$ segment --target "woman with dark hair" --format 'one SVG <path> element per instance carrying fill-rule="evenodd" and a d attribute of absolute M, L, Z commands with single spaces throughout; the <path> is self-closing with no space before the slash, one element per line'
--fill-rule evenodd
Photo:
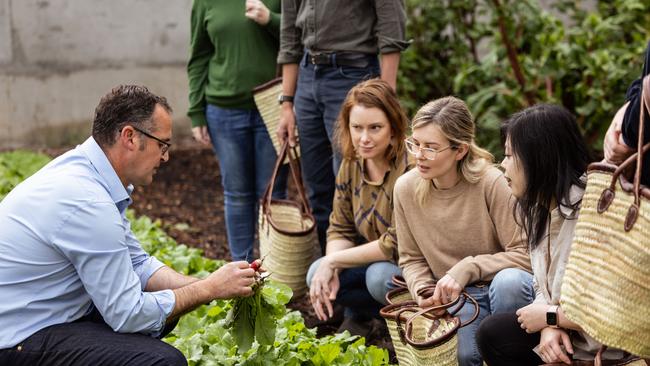
<path fill-rule="evenodd" d="M 333 301 L 345 307 L 345 319 L 340 328 L 363 336 L 370 328 L 369 321 L 378 316 L 386 293 L 391 288 L 391 276 L 402 273 L 396 265 L 396 237 L 392 225 L 392 194 L 395 180 L 410 168 L 404 145 L 404 141 L 408 120 L 399 103 L 397 96 L 388 83 L 377 78 L 360 83 L 352 88 L 345 99 L 337 122 L 336 139 L 344 158 L 336 180 L 335 194 L 327 237 L 326 255 L 312 264 L 307 275 L 311 301 L 319 320 L 325 320 L 333 316 Z"/>
<path fill-rule="evenodd" d="M 560 291 L 565 268 L 586 183 L 585 172 L 591 158 L 575 119 L 565 108 L 555 105 L 541 104 L 526 109 L 513 115 L 505 124 L 505 157 L 502 165 L 516 201 L 513 214 L 517 223 L 522 226 L 527 237 L 534 277 L 535 299 L 533 303 L 514 312 L 493 315 L 482 321 L 477 334 L 477 342 L 487 365 L 535 365 L 559 362 L 570 364 L 572 359 L 581 360 L 593 360 L 600 345 L 564 316 L 560 304 Z M 608 349 L 603 355 L 603 359 L 621 359 L 624 355 L 620 350 Z"/>

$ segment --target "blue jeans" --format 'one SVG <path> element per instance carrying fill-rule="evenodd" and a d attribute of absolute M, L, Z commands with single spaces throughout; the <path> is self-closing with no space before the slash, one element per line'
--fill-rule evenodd
<path fill-rule="evenodd" d="M 379 317 L 379 309 L 386 304 L 385 297 L 386 293 L 395 287 L 392 282 L 392 275 L 401 275 L 401 268 L 390 262 L 382 261 L 363 266 L 341 270 L 339 275 L 340 287 L 335 302 L 345 307 L 345 316 L 366 319 L 370 317 Z M 307 285 L 311 286 L 311 281 L 315 273 L 321 262 L 321 258 L 312 263 L 308 271 L 307 278 Z"/>
<path fill-rule="evenodd" d="M 380 72 L 377 56 L 368 56 L 370 64 L 367 68 L 359 68 L 343 66 L 332 66 L 314 65 L 308 62 L 306 52 L 300 64 L 294 104 L 301 152 L 301 163 L 308 196 L 317 225 L 318 236 L 323 254 L 326 242 L 326 233 L 329 223 L 329 218 L 332 208 L 335 180 L 341 161 L 340 153 L 332 148 L 333 135 L 336 121 L 342 104 L 349 90 L 362 80 L 379 76 Z"/>
<path fill-rule="evenodd" d="M 482 320 L 489 315 L 494 314 L 512 312 L 531 303 L 534 299 L 533 276 L 529 273 L 519 269 L 509 268 L 499 271 L 490 284 L 483 286 L 465 286 L 465 291 L 477 300 L 480 310 L 478 318 L 471 324 L 462 328 L 458 332 L 458 356 L 459 366 L 482 366 L 483 362 L 476 341 L 476 333 Z M 470 303 L 466 303 L 457 314 L 463 322 L 470 319 L 474 313 L 474 306 Z"/>
<path fill-rule="evenodd" d="M 218 157 L 224 195 L 225 223 L 232 260 L 253 260 L 253 250 L 258 211 L 258 203 L 270 180 L 277 156 L 263 120 L 257 110 L 235 109 L 228 109 L 209 104 L 206 109 L 207 126 L 215 153 Z M 286 193 L 286 167 L 277 179 L 274 189 L 274 197 L 282 198 Z"/>

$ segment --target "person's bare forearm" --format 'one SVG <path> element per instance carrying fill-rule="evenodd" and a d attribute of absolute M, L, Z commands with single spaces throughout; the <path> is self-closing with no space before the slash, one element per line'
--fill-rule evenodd
<path fill-rule="evenodd" d="M 216 296 L 208 290 L 209 287 L 202 281 L 197 279 L 197 281 L 184 287 L 177 288 L 173 290 L 175 297 L 175 305 L 173 310 L 167 319 L 168 323 L 201 305 L 206 304 L 213 300 Z"/>
<path fill-rule="evenodd" d="M 225 264 L 217 270 L 204 279 L 197 280 L 183 287 L 173 289 L 175 297 L 175 304 L 172 312 L 167 319 L 168 323 L 174 320 L 181 315 L 203 304 L 205 304 L 215 299 L 223 299 L 253 295 L 253 291 L 251 287 L 255 279 L 255 270 L 251 268 L 248 262 L 244 261 L 238 261 Z"/>
<path fill-rule="evenodd" d="M 282 64 L 282 91 L 283 95 L 291 96 L 295 95 L 298 73 L 298 64 L 293 63 L 289 64 Z"/>
<path fill-rule="evenodd" d="M 376 240 L 371 242 L 361 245 L 335 251 L 327 255 L 329 262 L 333 269 L 338 269 L 351 268 L 375 262 L 391 260 L 385 256 L 384 252 L 380 249 L 378 240 Z"/>
<path fill-rule="evenodd" d="M 151 292 L 169 289 L 175 289 L 184 287 L 200 280 L 194 277 L 183 275 L 166 266 L 163 266 L 154 273 L 149 279 L 144 291 Z"/>
<path fill-rule="evenodd" d="M 395 52 L 393 53 L 381 54 L 380 59 L 381 75 L 381 79 L 386 82 L 396 91 L 396 85 L 398 68 L 400 59 L 400 52 Z"/>
<path fill-rule="evenodd" d="M 355 245 L 351 241 L 340 239 L 336 240 L 332 240 L 327 242 L 326 249 L 326 255 L 329 255 L 335 252 L 336 252 L 350 248 L 351 248 Z"/>

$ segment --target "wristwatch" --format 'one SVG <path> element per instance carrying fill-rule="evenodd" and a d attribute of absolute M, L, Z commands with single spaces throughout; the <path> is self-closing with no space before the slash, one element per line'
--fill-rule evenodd
<path fill-rule="evenodd" d="M 285 102 L 289 102 L 293 103 L 294 99 L 294 96 L 284 95 L 280 95 L 279 94 L 278 101 L 280 105 L 284 103 Z"/>
<path fill-rule="evenodd" d="M 559 306 L 555 305 L 550 307 L 549 307 L 546 313 L 546 321 L 547 325 L 554 328 L 558 328 L 558 314 L 557 316 L 558 308 Z"/>

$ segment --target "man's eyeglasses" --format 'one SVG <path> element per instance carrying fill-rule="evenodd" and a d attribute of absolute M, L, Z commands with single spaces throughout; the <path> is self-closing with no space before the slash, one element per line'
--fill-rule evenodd
<path fill-rule="evenodd" d="M 171 146 L 171 143 L 165 141 L 160 139 L 161 138 L 156 137 L 149 133 L 141 129 L 134 126 L 130 126 L 135 130 L 139 132 L 148 137 L 157 141 L 161 152 L 161 155 L 165 155 L 168 151 Z"/>
<path fill-rule="evenodd" d="M 423 157 L 428 160 L 435 160 L 438 153 L 442 152 L 448 149 L 456 149 L 456 146 L 452 145 L 439 149 L 437 149 L 422 147 L 414 142 L 411 138 L 405 139 L 406 148 L 409 153 L 416 156 L 419 151 Z"/>

